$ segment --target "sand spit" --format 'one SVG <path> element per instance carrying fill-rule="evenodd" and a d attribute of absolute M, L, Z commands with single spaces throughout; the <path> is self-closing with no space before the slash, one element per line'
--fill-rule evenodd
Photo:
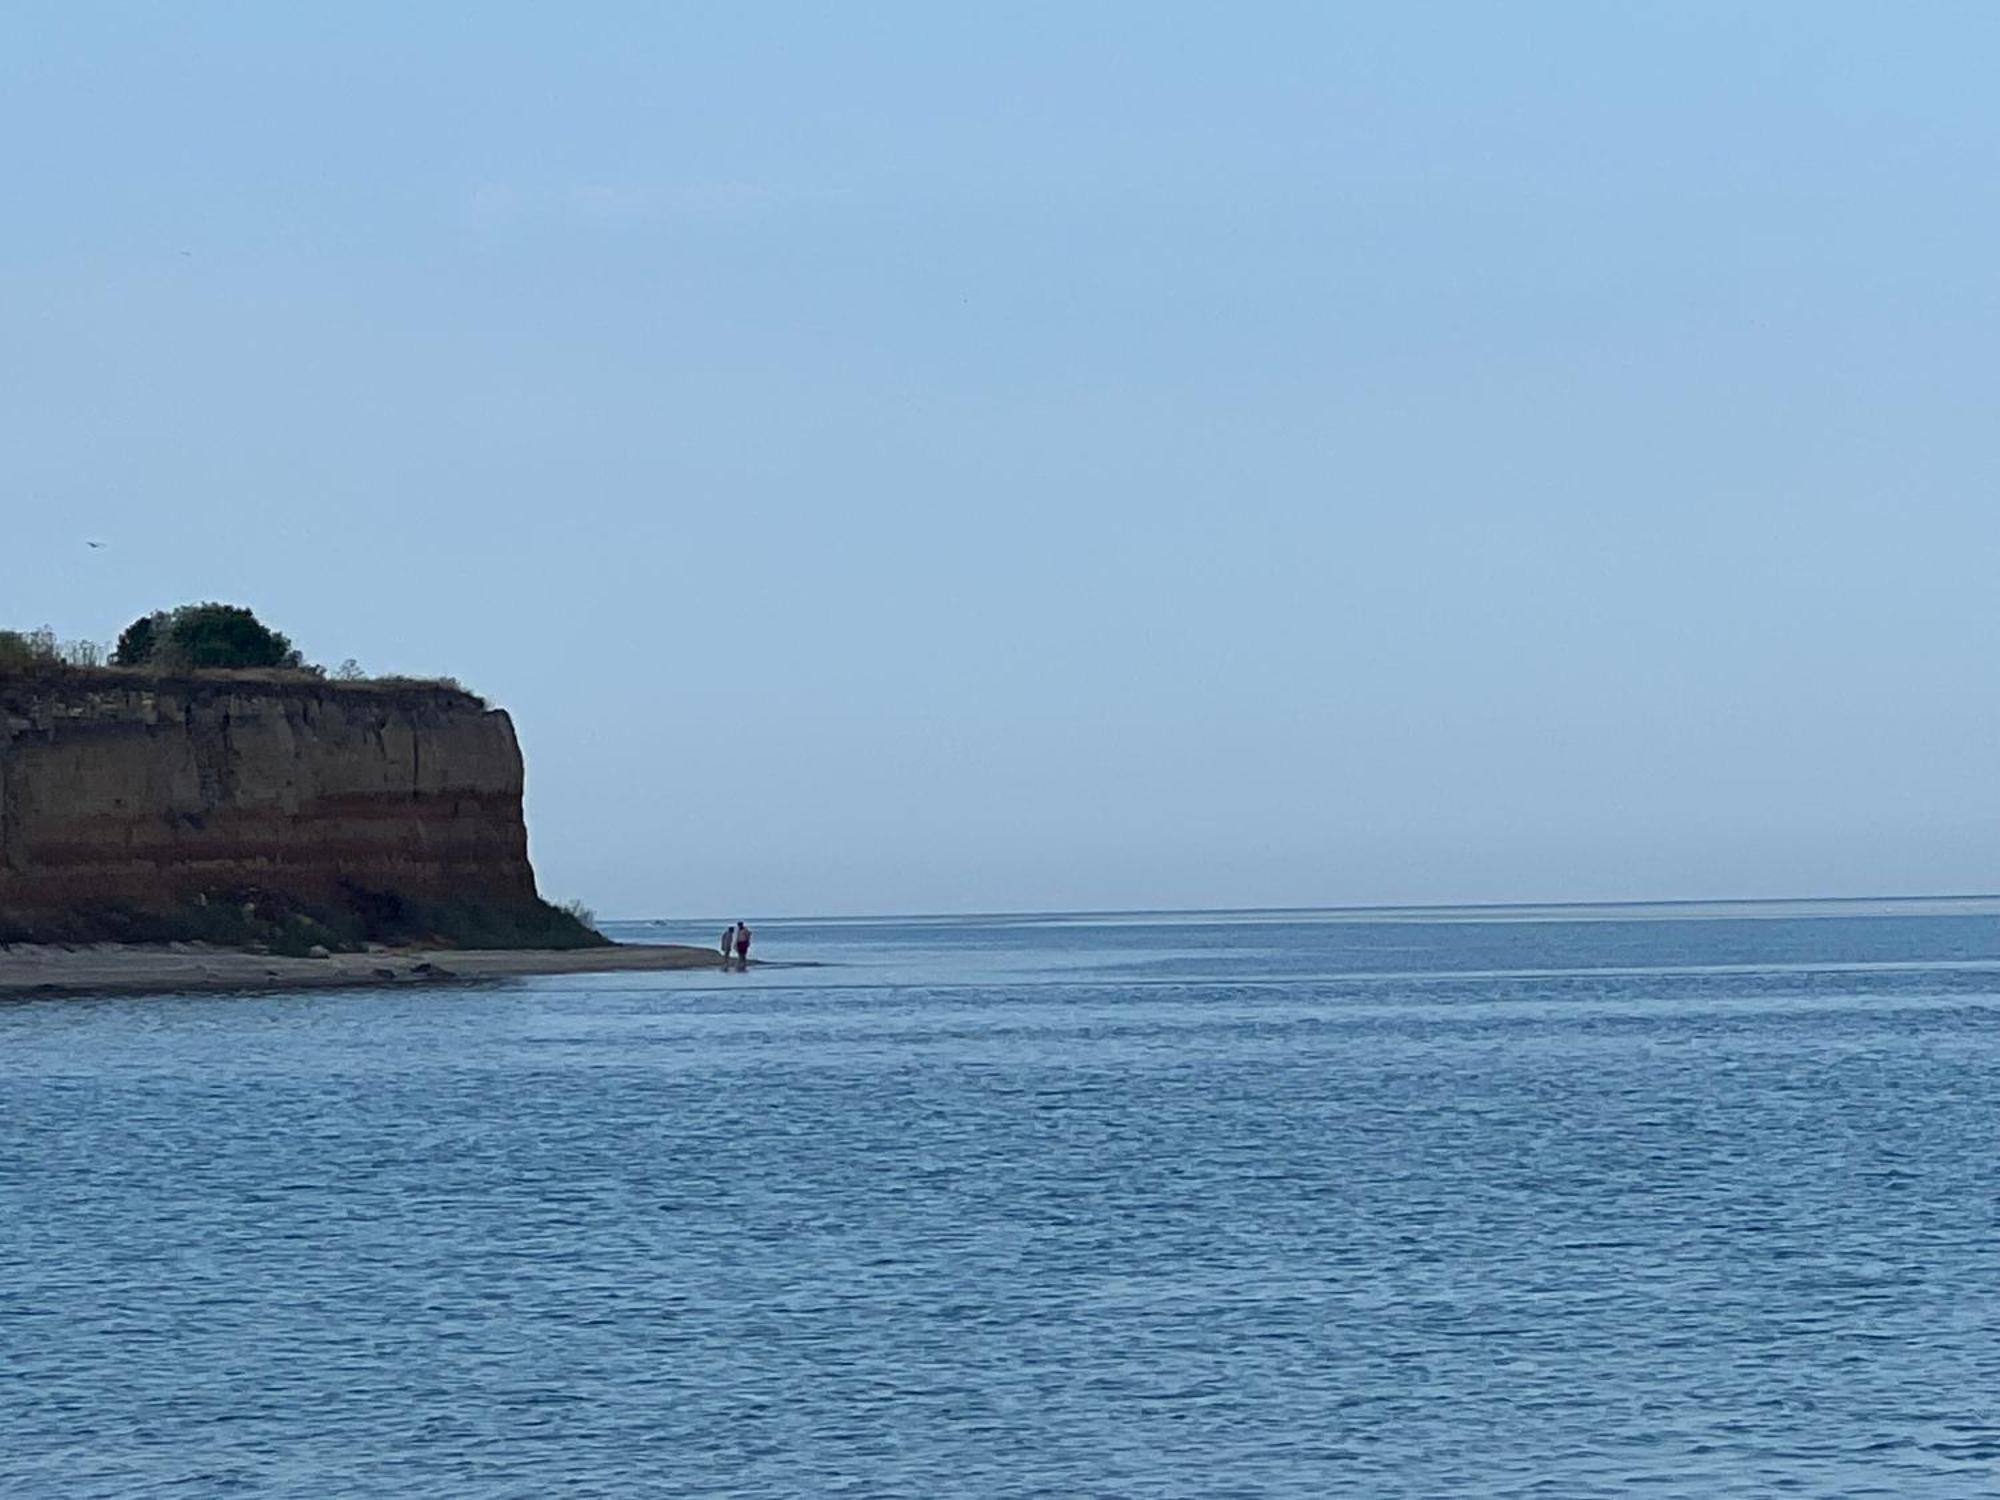
<path fill-rule="evenodd" d="M 0 947 L 0 998 L 58 995 L 256 991 L 435 983 L 526 976 L 719 968 L 722 960 L 717 949 L 674 945 L 623 944 L 575 950 L 386 950 L 308 958 L 280 957 L 190 944 L 144 945 L 49 946 L 20 944 Z"/>

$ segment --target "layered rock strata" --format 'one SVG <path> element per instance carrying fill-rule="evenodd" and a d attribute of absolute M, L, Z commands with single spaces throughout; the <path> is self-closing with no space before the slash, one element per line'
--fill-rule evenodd
<path fill-rule="evenodd" d="M 18 932 L 92 912 L 160 912 L 225 895 L 264 894 L 309 908 L 346 909 L 402 901 L 467 904 L 504 911 L 538 906 L 522 814 L 523 764 L 509 716 L 450 686 L 217 678 L 153 679 L 106 674 L 0 681 L 0 915 Z"/>

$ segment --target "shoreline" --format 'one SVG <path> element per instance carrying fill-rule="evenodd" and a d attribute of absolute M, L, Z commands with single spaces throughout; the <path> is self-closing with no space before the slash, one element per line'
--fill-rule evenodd
<path fill-rule="evenodd" d="M 530 976 L 723 968 L 719 950 L 681 944 L 614 944 L 604 947 L 573 949 L 398 949 L 297 958 L 183 944 L 149 945 L 0 945 L 0 1000 L 103 995 L 216 993 L 377 986 L 411 986 Z"/>

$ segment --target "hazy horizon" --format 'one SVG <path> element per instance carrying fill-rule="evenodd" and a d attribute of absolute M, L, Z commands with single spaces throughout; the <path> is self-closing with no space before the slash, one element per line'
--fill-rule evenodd
<path fill-rule="evenodd" d="M 2000 112 L 1988 76 L 2000 14 L 1973 6 L 1697 5 L 1653 15 L 1563 3 L 1485 10 L 1026 6 L 995 12 L 486 7 L 476 21 L 370 3 L 317 12 L 28 4 L 0 15 L 0 121 L 26 148 L 0 165 L 14 230 L 0 249 L 0 490 L 10 571 L 0 624 L 108 641 L 137 614 L 207 597 L 250 605 L 321 663 L 457 677 L 512 712 L 527 756 L 531 845 L 544 891 L 614 916 L 1033 912 L 1892 897 L 2000 889 L 2000 706 L 1988 644 L 2000 461 L 1989 433 Z"/>
<path fill-rule="evenodd" d="M 1378 920 L 1481 917 L 1529 922 L 1550 920 L 1550 914 L 1615 913 L 1637 919 L 1710 919 L 1720 911 L 1755 913 L 1789 919 L 1821 915 L 1845 919 L 1868 914 L 1864 908 L 1888 908 L 1900 915 L 1919 907 L 1947 914 L 1965 914 L 1965 907 L 1992 908 L 1981 914 L 2000 915 L 2000 891 L 1885 895 L 1633 899 L 1614 901 L 1498 902 L 1386 905 L 1041 909 L 823 913 L 815 912 L 770 912 L 758 920 L 809 923 L 941 923 L 990 921 L 1030 923 L 1046 919 L 1089 921 L 1129 918 L 1217 918 L 1234 924 L 1246 918 L 1290 919 L 1315 917 Z M 740 920 L 721 913 L 595 913 L 597 921 L 614 925 L 676 926 Z"/>

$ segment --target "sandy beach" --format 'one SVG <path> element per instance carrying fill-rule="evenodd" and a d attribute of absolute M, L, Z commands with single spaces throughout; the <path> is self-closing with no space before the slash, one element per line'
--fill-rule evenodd
<path fill-rule="evenodd" d="M 722 960 L 715 949 L 686 946 L 624 944 L 575 950 L 390 950 L 336 954 L 323 958 L 292 958 L 184 944 L 63 946 L 21 945 L 0 948 L 0 999 L 29 996 L 282 990 L 384 984 L 422 984 L 522 976 L 717 968 Z"/>

